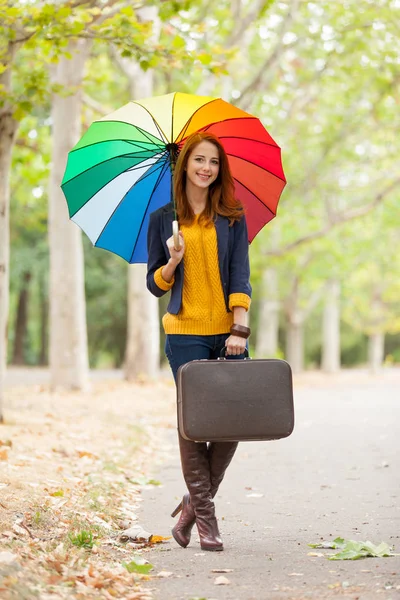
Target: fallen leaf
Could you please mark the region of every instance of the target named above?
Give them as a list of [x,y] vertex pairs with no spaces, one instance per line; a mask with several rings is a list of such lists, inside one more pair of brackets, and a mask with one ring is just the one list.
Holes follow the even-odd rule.
[[47,582],[50,585],[57,585],[62,582],[62,576],[57,574],[52,574],[48,577]]
[[8,449],[7,447],[0,450],[0,460],[8,460]]
[[126,520],[118,520],[117,523],[121,530],[122,529],[124,530],[129,529],[130,525],[131,527],[131,521],[129,521],[125,519]]
[[21,535],[28,535],[28,533],[24,528],[19,526],[18,524],[14,524],[13,527],[13,531],[18,534]]
[[221,577],[217,577],[214,582],[215,585],[228,585],[230,584],[230,580],[223,576],[219,576]]
[[359,542],[338,537],[331,542],[324,542],[320,544],[308,544],[311,548],[337,549],[340,551],[335,554],[326,557],[330,560],[356,560],[368,557],[375,557],[379,558],[395,556],[398,554],[393,553],[392,550],[387,543],[381,542],[378,546],[369,541],[363,542]]
[[3,531],[1,535],[5,537],[15,539],[15,534],[13,532],[9,531]]
[[77,450],[78,456],[81,458],[86,457],[94,459],[98,460],[96,459],[100,458],[96,455],[88,451],[84,450]]
[[133,560],[128,563],[122,562],[122,566],[126,568],[129,573],[134,573],[147,574],[154,566],[140,556],[136,556]]
[[133,525],[133,526],[125,530],[120,534],[119,539],[122,541],[132,540],[137,541],[144,541],[148,542],[152,536],[152,534],[144,530],[142,526],[138,525]]
[[164,537],[163,536],[151,535],[149,541],[151,544],[161,543],[168,540],[172,539],[172,536]]
[[212,571],[210,572],[217,573],[229,573],[235,571],[232,569],[212,569]]

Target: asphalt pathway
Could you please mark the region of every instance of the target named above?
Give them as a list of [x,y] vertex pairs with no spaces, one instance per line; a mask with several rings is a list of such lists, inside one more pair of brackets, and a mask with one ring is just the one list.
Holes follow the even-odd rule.
[[[360,541],[387,542],[400,552],[400,372],[394,371],[376,378],[363,373],[331,379],[302,382],[295,386],[296,426],[291,437],[281,441],[241,443],[216,499],[217,514],[225,547],[224,553],[201,552],[196,532],[188,549],[181,549],[173,540],[154,549],[145,556],[154,565],[153,574],[167,572],[168,576],[153,577],[146,585],[158,600],[251,600],[349,598],[360,600],[400,600],[400,557],[351,561],[330,561],[325,557],[334,551],[311,549],[308,544],[341,537]],[[140,521],[145,529],[159,535],[168,535],[175,520],[169,516],[185,489],[181,474],[175,431],[166,429],[160,442],[165,446],[165,460],[155,475],[163,485],[144,490]],[[225,577],[229,583],[216,585],[217,577]],[[311,556],[309,552],[317,552],[324,556]],[[230,570],[220,574],[215,570]]]

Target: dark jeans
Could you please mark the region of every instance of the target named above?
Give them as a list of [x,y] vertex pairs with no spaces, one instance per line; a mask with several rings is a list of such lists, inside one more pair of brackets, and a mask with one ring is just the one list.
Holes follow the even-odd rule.
[[[209,359],[218,359],[221,351],[231,333],[229,333],[214,335],[198,335],[172,334],[166,336],[165,351],[176,383],[177,372],[180,366],[192,360]],[[243,358],[243,354],[235,356],[226,356],[231,360]]]
[[[208,490],[212,498],[216,495],[220,484],[238,446],[238,442],[214,442],[210,443],[202,442],[194,442],[184,439],[178,431],[178,435],[183,475],[191,497],[191,501],[198,511],[200,506],[196,502],[196,494],[208,491],[200,485],[201,481],[207,481],[209,486]],[[176,382],[178,368],[190,361],[204,359],[218,359],[230,333],[216,335],[190,335],[172,334],[166,336],[165,351]],[[244,354],[236,356],[227,356],[229,360],[244,358]],[[203,479],[198,477],[203,473]],[[203,471],[206,464],[206,473]]]

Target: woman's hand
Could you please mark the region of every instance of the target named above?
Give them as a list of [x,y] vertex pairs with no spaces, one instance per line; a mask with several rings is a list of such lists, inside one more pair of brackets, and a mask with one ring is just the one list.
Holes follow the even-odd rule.
[[185,247],[183,235],[181,231],[179,231],[179,242],[180,246],[179,251],[175,249],[173,236],[170,237],[166,242],[171,258],[174,263],[179,264],[183,258]]
[[246,339],[235,335],[231,335],[225,342],[226,348],[226,355],[240,355],[244,353],[246,346]]

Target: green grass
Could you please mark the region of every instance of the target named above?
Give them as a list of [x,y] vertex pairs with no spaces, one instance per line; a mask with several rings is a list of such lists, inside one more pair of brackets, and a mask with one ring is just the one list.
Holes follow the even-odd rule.
[[94,544],[94,540],[93,535],[91,531],[81,530],[80,532],[73,534],[70,533],[68,537],[74,546],[86,549],[92,549]]

